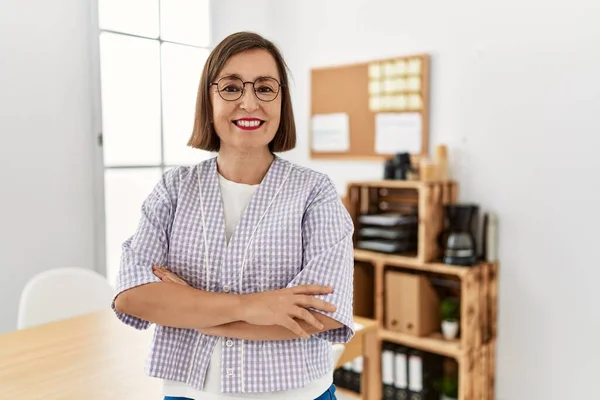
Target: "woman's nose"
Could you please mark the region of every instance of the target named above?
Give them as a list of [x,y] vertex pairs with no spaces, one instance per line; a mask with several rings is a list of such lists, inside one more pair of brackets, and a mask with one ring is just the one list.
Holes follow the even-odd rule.
[[[258,109],[259,105],[252,83],[248,82],[245,86],[242,96],[240,100],[240,107],[250,113]],[[251,86],[246,86],[249,84]]]

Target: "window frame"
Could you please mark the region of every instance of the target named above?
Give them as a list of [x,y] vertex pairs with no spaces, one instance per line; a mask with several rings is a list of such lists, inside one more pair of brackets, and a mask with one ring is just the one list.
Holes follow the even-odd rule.
[[[94,264],[93,269],[104,276],[108,276],[106,226],[105,177],[105,170],[117,169],[121,170],[130,169],[153,169],[160,168],[161,174],[179,164],[165,164],[165,135],[163,95],[163,56],[162,47],[163,43],[193,47],[212,51],[214,34],[212,22],[209,29],[209,46],[201,46],[163,39],[161,33],[161,21],[160,0],[158,0],[159,14],[159,34],[157,39],[129,33],[125,33],[107,29],[101,29],[99,25],[99,0],[89,0],[90,9],[90,64],[92,103],[92,131],[95,136],[92,160],[93,164],[94,232]],[[105,166],[104,160],[102,113],[100,37],[103,32],[132,37],[158,41],[159,47],[159,68],[160,74],[159,78],[160,108],[160,163],[144,165],[115,165]],[[208,1],[209,22],[213,20],[212,14],[213,6],[212,1]]]

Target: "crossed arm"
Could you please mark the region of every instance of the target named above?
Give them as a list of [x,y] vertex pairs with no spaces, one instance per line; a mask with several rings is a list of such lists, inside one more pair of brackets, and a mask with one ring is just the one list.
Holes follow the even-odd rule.
[[[263,326],[259,325],[253,325],[243,321],[237,321],[222,325],[198,330],[205,334],[215,336],[220,336],[238,339],[253,340],[280,340],[297,339],[301,336],[282,326],[276,325]],[[323,328],[319,329],[303,321],[298,321],[301,328],[310,336],[320,332],[340,328],[342,324],[324,315],[314,312],[310,312],[313,316],[322,323]]]
[[[249,340],[282,340],[306,338],[317,333],[342,327],[341,323],[316,311],[309,311],[308,308],[334,313],[335,307],[331,304],[316,298],[315,295],[331,293],[331,288],[321,286],[307,285],[267,292],[245,295],[237,295],[205,292],[191,287],[182,279],[175,274],[163,268],[154,267],[153,272],[162,282],[140,286],[124,292],[117,297],[115,304],[118,311],[133,315],[163,325],[196,329],[204,334]],[[203,309],[199,309],[192,304],[204,304]]]

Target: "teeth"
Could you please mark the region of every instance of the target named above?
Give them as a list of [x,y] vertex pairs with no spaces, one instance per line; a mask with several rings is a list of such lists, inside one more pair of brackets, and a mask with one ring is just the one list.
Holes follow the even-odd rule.
[[247,121],[249,120],[238,120],[240,121],[236,121],[236,123],[238,126],[247,127],[256,127],[260,125],[261,121],[257,120]]

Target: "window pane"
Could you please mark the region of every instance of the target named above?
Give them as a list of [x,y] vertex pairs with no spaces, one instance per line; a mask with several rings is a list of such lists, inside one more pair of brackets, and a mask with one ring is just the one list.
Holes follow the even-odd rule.
[[196,100],[199,81],[204,64],[209,52],[208,50],[187,46],[164,43],[162,47],[163,91],[163,113],[164,135],[165,164],[170,165],[194,164],[213,155],[208,152],[186,146],[192,132],[195,113]]
[[102,33],[100,40],[101,64],[102,115],[104,141],[104,161],[106,166],[123,165],[154,165],[161,163],[161,145],[160,136],[161,132],[160,101],[160,58],[158,41],[138,38],[109,33]]
[[110,283],[114,285],[120,265],[122,243],[135,233],[141,216],[141,205],[161,178],[161,168],[149,169],[105,169],[105,196],[106,252],[107,274]]
[[208,47],[210,43],[210,14],[209,0],[161,0],[160,4],[161,14],[161,38],[167,41],[171,41],[200,46]]
[[159,32],[159,0],[98,0],[99,25],[101,29],[109,30],[154,38],[158,38]]

